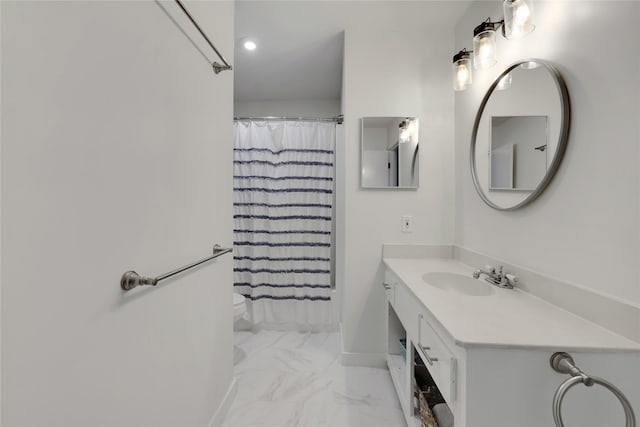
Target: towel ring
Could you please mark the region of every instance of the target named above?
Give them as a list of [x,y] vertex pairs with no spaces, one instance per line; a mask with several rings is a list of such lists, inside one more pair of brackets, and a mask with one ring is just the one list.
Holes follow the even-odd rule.
[[565,353],[555,353],[551,358],[551,365],[554,370],[561,373],[567,373],[573,376],[561,384],[557,390],[553,399],[553,416],[556,427],[564,427],[561,412],[561,408],[562,402],[567,391],[578,383],[582,383],[589,387],[594,384],[598,384],[604,387],[613,393],[619,400],[624,410],[626,419],[625,427],[636,427],[636,419],[632,408],[626,396],[615,386],[609,382],[601,378],[587,375],[575,366],[573,360],[569,354]]

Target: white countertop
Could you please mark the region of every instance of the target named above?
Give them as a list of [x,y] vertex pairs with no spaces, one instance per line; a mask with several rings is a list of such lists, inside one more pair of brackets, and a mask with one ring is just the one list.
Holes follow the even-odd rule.
[[512,290],[494,287],[494,292],[488,296],[469,296],[455,292],[447,291],[425,283],[422,278],[425,273],[434,272],[460,273],[471,277],[473,269],[469,266],[451,258],[383,258],[385,265],[403,281],[424,306],[440,323],[457,345],[464,347],[534,348],[569,351],[622,351],[640,352],[640,344],[617,334],[517,288]]

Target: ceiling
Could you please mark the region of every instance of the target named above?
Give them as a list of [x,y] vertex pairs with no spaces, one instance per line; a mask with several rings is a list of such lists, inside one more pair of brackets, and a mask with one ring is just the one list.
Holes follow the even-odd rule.
[[[412,25],[416,28],[436,25],[449,28],[453,38],[453,27],[470,3],[461,1],[421,1],[403,2],[395,1],[377,2],[355,1],[235,1],[235,14],[234,97],[236,101],[248,101],[322,99],[341,99],[344,29],[348,26],[380,25],[388,22],[393,25]],[[258,45],[257,50],[250,52],[241,47],[246,38],[254,40]],[[406,8],[399,14],[400,7]]]
[[[309,7],[307,2],[246,2],[240,1],[236,3],[235,18],[235,57],[234,98],[239,101],[314,99],[339,99],[341,94],[343,43],[343,26],[335,19],[322,19],[328,16],[318,16],[318,7]],[[255,51],[249,52],[242,48],[242,40],[247,37],[254,39],[259,47]]]

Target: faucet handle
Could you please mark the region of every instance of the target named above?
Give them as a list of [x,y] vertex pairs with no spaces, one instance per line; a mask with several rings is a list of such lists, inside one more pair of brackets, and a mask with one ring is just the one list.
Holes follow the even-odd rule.
[[513,287],[518,282],[518,278],[516,275],[510,274],[506,274],[505,276],[509,284],[511,284]]

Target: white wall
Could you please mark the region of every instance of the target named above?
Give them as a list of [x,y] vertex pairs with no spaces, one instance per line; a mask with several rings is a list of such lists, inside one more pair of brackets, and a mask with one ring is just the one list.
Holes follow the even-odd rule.
[[[382,243],[414,243],[451,244],[454,231],[454,191],[453,98],[450,71],[453,48],[453,28],[444,14],[466,7],[464,3],[409,2],[405,3],[366,3],[367,12],[361,10],[353,14],[353,21],[346,23],[343,94],[346,139],[345,206],[345,247],[344,300],[342,322],[343,352],[356,354],[352,359],[357,363],[359,353],[383,353],[385,349],[385,298],[382,286],[383,268],[380,263]],[[418,190],[365,190],[360,187],[360,118],[365,116],[414,116],[420,119],[420,181]],[[402,215],[413,215],[415,232],[411,234],[401,233],[400,228]]]
[[[2,348],[2,296],[2,254],[2,226],[1,228],[2,220],[2,192],[0,191],[0,426],[2,423]],[[1,63],[2,65],[1,51],[0,53],[0,167],[2,163],[2,114],[1,115],[2,107],[2,68]],[[2,33],[1,29],[2,15],[2,7],[0,7],[0,50],[2,45]],[[0,189],[2,188],[2,174],[0,168]]]
[[295,99],[291,100],[244,101],[234,100],[234,116],[239,117],[262,117],[266,116],[287,117],[334,117],[341,114],[340,103],[340,99]]
[[[229,246],[232,241],[232,72],[215,75],[206,61],[155,2],[2,2],[2,425],[41,426],[204,426],[209,422],[232,381],[232,262],[228,254],[207,266],[155,287],[125,293],[119,289],[120,274],[129,269],[153,276],[208,255],[214,242]],[[233,47],[233,2],[186,3],[221,51],[231,60]],[[172,1],[163,4],[202,46],[200,39]]]
[[[640,4],[634,2],[583,1],[579,2],[536,2],[536,30],[525,39],[508,41],[498,36],[498,64],[494,68],[475,73],[471,89],[456,94],[456,244],[562,280],[582,285],[595,291],[640,305],[640,291],[638,262],[640,258],[639,161],[639,118],[640,56],[619,54],[634,51],[640,36],[636,23],[640,17]],[[486,89],[502,69],[518,59],[535,57],[551,61],[557,65],[568,86],[573,111],[569,143],[563,163],[554,180],[541,197],[532,204],[518,211],[502,213],[485,206],[475,192],[468,166],[469,146],[475,113]],[[456,27],[456,51],[464,47],[471,48],[472,28],[488,17],[501,18],[500,2],[477,2]],[[595,26],[606,31],[594,31]]]

